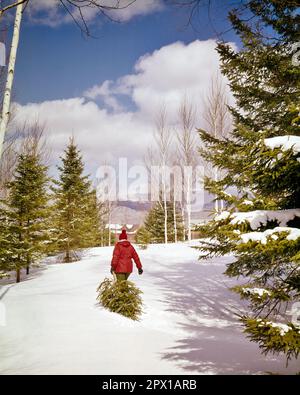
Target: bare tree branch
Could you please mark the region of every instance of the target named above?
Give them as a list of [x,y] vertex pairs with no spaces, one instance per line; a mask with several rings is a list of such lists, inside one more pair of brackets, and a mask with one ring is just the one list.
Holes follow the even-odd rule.
[[[117,19],[114,19],[110,13],[112,11],[121,11],[126,9],[133,5],[137,0],[129,0],[124,3],[119,0],[115,0],[111,5],[106,4],[99,0],[59,0],[59,3],[64,10],[71,18],[77,27],[81,30],[82,34],[86,36],[92,37],[84,12],[85,9],[93,9],[97,10],[100,14],[104,16],[113,22],[121,22]],[[21,1],[16,1],[0,9],[0,17],[6,12],[15,7],[21,4],[24,4],[24,10],[27,5],[31,3],[31,0],[19,0]]]
[[156,128],[154,134],[154,139],[155,139],[158,158],[157,164],[159,164],[162,175],[161,179],[162,181],[162,203],[164,211],[164,234],[165,244],[169,243],[168,242],[168,211],[167,207],[169,187],[167,178],[167,166],[169,165],[170,155],[170,150],[172,142],[172,137],[170,128],[167,121],[167,112],[165,104],[162,104],[157,113],[155,122]]
[[11,9],[18,6],[19,5],[26,3],[28,3],[29,0],[21,0],[19,1],[18,1],[0,9],[0,17],[6,12]]
[[37,119],[33,124],[29,125],[25,122],[22,127],[18,134],[19,134],[21,138],[20,145],[20,152],[33,155],[34,156],[38,156],[45,165],[49,164],[50,161],[51,151],[49,148],[48,143],[46,136],[46,127],[43,123],[42,125]]

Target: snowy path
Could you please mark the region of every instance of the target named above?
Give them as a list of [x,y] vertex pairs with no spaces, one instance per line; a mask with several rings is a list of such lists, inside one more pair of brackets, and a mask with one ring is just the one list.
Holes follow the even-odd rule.
[[112,248],[96,248],[88,251],[80,262],[66,265],[53,264],[38,272],[30,279],[19,284],[4,285],[0,291],[0,301],[6,308],[7,326],[0,326],[0,374],[195,374],[262,373],[268,371],[286,373],[299,371],[299,362],[293,361],[286,370],[284,360],[280,358],[261,356],[257,346],[244,338],[233,314],[242,305],[237,296],[228,291],[229,280],[222,275],[229,257],[203,263],[197,261],[198,252],[183,244],[164,246],[150,246],[146,251],[139,251],[145,268],[143,276],[135,274],[130,278],[143,290],[144,312],[141,322],[135,322],[104,310],[95,303],[97,284],[110,273],[108,269]]

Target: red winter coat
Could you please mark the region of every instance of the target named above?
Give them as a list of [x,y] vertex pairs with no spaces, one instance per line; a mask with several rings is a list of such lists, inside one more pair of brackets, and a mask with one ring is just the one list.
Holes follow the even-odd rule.
[[113,253],[113,257],[111,262],[111,266],[113,270],[117,273],[131,273],[133,269],[133,265],[132,260],[133,259],[138,269],[143,268],[138,255],[134,248],[129,241],[125,240],[127,241],[118,242],[115,246]]

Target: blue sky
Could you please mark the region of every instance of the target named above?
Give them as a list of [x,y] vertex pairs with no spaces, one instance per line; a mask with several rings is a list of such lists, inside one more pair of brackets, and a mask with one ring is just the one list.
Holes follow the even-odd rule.
[[[213,11],[213,27],[206,8],[200,9],[199,20],[194,20],[196,29],[190,26],[186,27],[187,15],[186,11],[169,7],[145,16],[137,16],[127,22],[119,23],[101,21],[98,25],[91,23],[91,31],[97,38],[83,38],[76,26],[72,23],[65,24],[56,27],[46,26],[29,22],[26,17],[23,24],[17,63],[14,98],[20,103],[37,102],[48,100],[68,98],[77,96],[86,89],[96,83],[100,83],[106,80],[114,80],[121,76],[131,72],[137,59],[143,55],[179,40],[185,43],[190,43],[196,39],[205,40],[216,36],[214,29],[220,32],[225,31],[228,27],[226,16],[227,11],[222,1],[218,6],[218,11]],[[234,41],[233,33],[223,35],[226,40]]]
[[[52,154],[52,164],[54,169],[70,136],[74,136],[83,154],[88,171],[94,175],[102,162],[117,164],[120,157],[127,157],[130,164],[140,163],[149,147],[153,145],[153,133],[158,109],[163,105],[167,108],[168,122],[174,130],[178,121],[178,110],[184,97],[188,98],[195,108],[196,115],[194,129],[204,127],[203,114],[204,103],[210,88],[212,79],[220,72],[220,64],[216,50],[216,32],[221,33],[228,30],[227,7],[224,1],[217,0],[209,18],[207,8],[200,9],[199,15],[194,20],[194,28],[187,24],[188,13],[181,10],[169,7],[157,7],[163,0],[137,0],[135,15],[127,14],[122,23],[114,23],[91,17],[89,23],[92,33],[98,38],[83,38],[77,27],[53,8],[53,0],[30,0],[34,10],[42,11],[42,19],[32,12],[23,19],[17,62],[13,98],[16,110],[15,123],[18,128],[37,121],[45,127]],[[239,42],[231,30],[221,37],[236,47]]]

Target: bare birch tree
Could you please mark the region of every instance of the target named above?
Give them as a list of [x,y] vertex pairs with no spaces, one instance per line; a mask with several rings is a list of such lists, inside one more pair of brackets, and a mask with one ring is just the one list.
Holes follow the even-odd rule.
[[103,219],[105,223],[104,227],[107,227],[108,231],[108,245],[111,246],[111,242],[112,214],[116,207],[116,179],[115,172],[112,166],[106,162],[98,169],[102,171],[96,173],[99,180],[96,187],[98,201],[102,208]]
[[155,140],[157,148],[159,164],[161,171],[162,193],[162,200],[164,211],[164,229],[165,243],[168,244],[168,212],[167,208],[168,194],[168,171],[167,167],[169,163],[170,155],[170,151],[172,140],[172,136],[170,128],[167,123],[167,113],[165,105],[162,105],[157,114],[156,119],[156,129],[154,135]]
[[34,123],[30,124],[24,123],[22,127],[19,129],[18,133],[20,141],[20,152],[33,155],[34,156],[38,156],[45,165],[49,165],[50,160],[51,156],[51,151],[49,147],[46,132],[46,128],[45,124],[41,124],[37,119]]
[[[50,160],[50,150],[47,141],[45,131],[45,126],[41,125],[37,120],[34,124],[30,125],[26,123],[19,127],[13,132],[9,133],[4,141],[2,158],[0,162],[0,196],[5,199],[8,193],[7,184],[12,180],[19,153],[31,154],[34,156],[38,156],[45,165],[48,165]],[[12,131],[14,128],[12,120]]]
[[[178,208],[178,204],[182,204],[182,167],[180,162],[180,158],[178,153],[178,149],[177,151],[173,152],[172,158],[173,157],[172,163],[173,175],[172,189],[171,191],[173,210],[174,235],[174,242],[177,243],[178,241],[178,227],[177,220]],[[176,169],[178,169],[180,174],[176,174]],[[183,225],[184,223],[183,217],[182,215]],[[183,234],[186,231],[184,230]]]
[[[216,138],[222,139],[229,135],[232,125],[231,116],[228,107],[228,95],[222,77],[218,74],[212,77],[210,89],[205,101],[203,116],[206,123],[206,131]],[[213,177],[217,181],[223,176],[218,169],[212,167],[207,162],[203,162],[206,175]],[[218,212],[224,208],[224,202],[222,201],[215,200],[215,211]]]
[[6,199],[8,196],[8,191],[7,184],[12,180],[15,168],[17,161],[17,155],[18,149],[17,147],[18,143],[16,133],[14,135],[8,138],[5,142],[3,147],[3,151],[2,158],[0,162],[0,198]]
[[176,244],[178,240],[177,223],[177,215],[176,204],[175,193],[173,193],[173,214],[174,230],[174,241]]
[[107,215],[108,227],[108,246],[111,246],[111,230],[112,214],[115,207],[113,202],[108,199],[105,203],[106,211]]
[[0,161],[2,154],[3,148],[3,144],[7,127],[9,121],[11,105],[11,96],[12,90],[15,71],[16,58],[19,41],[20,29],[23,11],[23,2],[19,2],[16,7],[16,12],[13,33],[8,66],[7,75],[4,90],[2,108],[0,122]]
[[195,127],[195,108],[186,97],[182,101],[178,111],[179,125],[177,132],[177,139],[180,162],[182,167],[184,179],[184,193],[182,205],[183,217],[188,240],[191,241],[191,208],[192,200],[193,176],[193,169],[197,162],[197,156],[196,152],[197,148],[197,135]]

